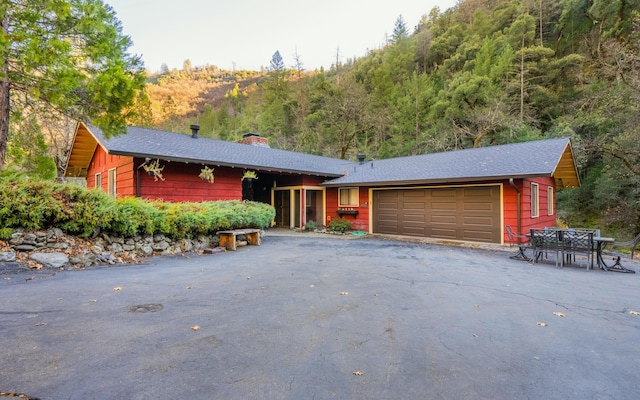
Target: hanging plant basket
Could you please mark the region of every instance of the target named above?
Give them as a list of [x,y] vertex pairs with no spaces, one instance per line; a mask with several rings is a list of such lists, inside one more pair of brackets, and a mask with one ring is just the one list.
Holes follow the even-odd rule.
[[246,179],[252,180],[253,179],[258,179],[257,174],[255,171],[244,171],[243,175],[241,180],[243,181]]
[[207,166],[205,166],[201,171],[199,175],[200,178],[212,184],[214,183],[214,169]]
[[159,161],[159,159],[147,164],[143,164],[143,168],[150,176],[154,177],[154,181],[158,181],[158,179],[162,180],[162,181],[166,180],[163,177],[162,172],[164,168],[164,166],[160,166]]

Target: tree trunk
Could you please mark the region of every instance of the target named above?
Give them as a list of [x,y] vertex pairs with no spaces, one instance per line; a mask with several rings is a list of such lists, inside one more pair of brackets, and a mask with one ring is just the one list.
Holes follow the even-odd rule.
[[6,154],[8,139],[10,106],[9,99],[9,81],[1,81],[0,84],[0,155],[0,170],[4,167],[6,159]]
[[522,41],[521,54],[520,77],[520,120],[523,121],[524,119],[524,44],[525,44],[524,40],[524,36],[523,35]]
[[[3,54],[4,59],[2,65],[2,71],[1,76],[6,77],[2,80],[0,80],[0,170],[2,170],[5,164],[8,139],[10,111],[10,82],[8,76],[8,62],[7,55]],[[5,14],[0,21],[0,32],[6,36],[8,29],[8,16]]]

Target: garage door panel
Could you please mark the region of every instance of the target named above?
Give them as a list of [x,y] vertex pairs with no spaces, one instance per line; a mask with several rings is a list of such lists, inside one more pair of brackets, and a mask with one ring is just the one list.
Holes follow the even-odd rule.
[[488,202],[465,202],[464,205],[464,210],[467,211],[493,211],[493,204]]
[[421,189],[430,191],[430,196],[433,198],[447,197],[454,198],[457,194],[457,190],[455,189],[432,189],[434,190],[426,189]]
[[455,226],[457,218],[456,215],[452,214],[453,215],[431,215],[430,222],[433,224],[454,224]]
[[495,186],[472,187],[382,190],[374,191],[373,230],[376,233],[396,234],[429,237],[444,239],[501,243],[500,196],[500,186]]
[[464,219],[464,225],[467,226],[474,226],[472,225],[481,226],[491,226],[492,224],[492,218],[488,216],[466,216],[462,219]]
[[412,202],[403,202],[404,208],[406,210],[420,210],[423,214],[426,207],[426,203],[424,202],[416,202],[410,201]]
[[447,210],[454,211],[458,208],[456,204],[453,200],[449,202],[442,202],[440,201],[436,202],[432,202],[430,205],[430,209],[433,210]]
[[456,240],[457,236],[456,231],[455,229],[450,229],[434,227],[431,230],[431,234],[429,237],[441,239],[449,239]]
[[492,235],[490,232],[484,231],[464,230],[463,233],[463,238],[465,238],[461,240],[475,241],[486,242],[490,242],[492,239]]

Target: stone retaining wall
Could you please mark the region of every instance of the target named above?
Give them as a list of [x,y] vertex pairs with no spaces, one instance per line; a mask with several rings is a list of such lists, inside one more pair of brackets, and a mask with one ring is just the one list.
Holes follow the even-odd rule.
[[18,228],[12,235],[8,242],[0,242],[0,262],[27,262],[33,267],[43,267],[60,268],[69,267],[84,268],[97,264],[135,263],[140,258],[152,256],[171,255],[186,253],[198,253],[219,246],[219,236],[202,236],[192,239],[173,239],[162,234],[139,236],[131,238],[114,237],[104,234],[92,239],[83,239],[67,235],[60,229],[54,228],[46,231],[28,231]]

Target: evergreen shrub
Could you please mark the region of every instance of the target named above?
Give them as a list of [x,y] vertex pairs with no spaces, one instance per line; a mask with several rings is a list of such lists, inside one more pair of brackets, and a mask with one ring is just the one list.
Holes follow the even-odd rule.
[[98,189],[88,189],[75,184],[63,184],[30,179],[13,174],[0,173],[0,234],[5,240],[16,227],[36,230],[57,227],[71,234],[87,237],[101,231],[110,233],[117,236],[130,237],[142,234],[162,233],[175,238],[184,238],[202,235],[212,235],[221,230],[241,228],[267,228],[275,216],[275,209],[270,205],[257,202],[230,200],[232,201],[213,201],[198,203],[170,203],[159,201],[150,201],[137,198],[114,198]]

